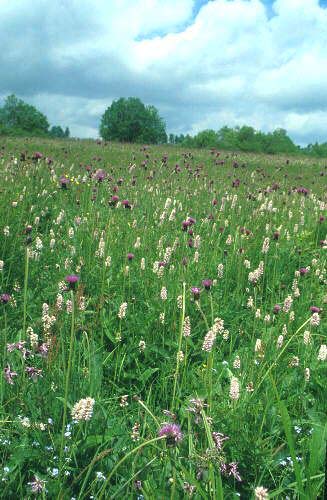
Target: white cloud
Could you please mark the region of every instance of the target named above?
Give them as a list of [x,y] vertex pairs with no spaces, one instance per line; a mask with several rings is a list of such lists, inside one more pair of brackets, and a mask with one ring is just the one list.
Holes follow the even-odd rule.
[[0,0],[0,45],[5,48],[0,55],[0,64],[3,69],[0,90],[2,94],[13,91],[40,106],[53,122],[67,124],[75,134],[94,134],[102,112],[113,99],[122,96],[134,95],[157,106],[167,121],[168,129],[177,132],[195,132],[205,127],[218,128],[225,124],[233,125],[246,123],[268,131],[283,125],[294,138],[302,143],[317,139],[324,140],[323,131],[327,113],[327,10],[321,7],[318,0],[276,0],[273,5],[274,16],[269,18],[262,2],[258,0],[213,0],[202,7],[195,19],[191,19],[194,0],[59,0],[55,3],[48,0]]

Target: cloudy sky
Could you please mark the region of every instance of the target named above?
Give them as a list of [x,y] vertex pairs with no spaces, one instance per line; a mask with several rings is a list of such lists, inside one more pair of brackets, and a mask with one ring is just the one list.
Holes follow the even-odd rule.
[[100,116],[112,101],[120,97],[137,96],[146,103],[155,105],[166,121],[168,132],[193,133],[205,128],[217,129],[226,124],[231,126],[247,124],[266,131],[283,126],[297,143],[304,144],[313,141],[327,141],[327,0],[0,0],[0,100],[12,92],[45,112],[52,124],[68,125],[73,136],[96,138]]

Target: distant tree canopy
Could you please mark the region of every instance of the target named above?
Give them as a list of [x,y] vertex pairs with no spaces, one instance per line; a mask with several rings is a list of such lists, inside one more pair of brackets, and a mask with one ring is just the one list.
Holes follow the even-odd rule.
[[68,127],[66,127],[65,131],[63,130],[61,126],[52,126],[49,132],[50,136],[56,138],[67,138],[70,136],[70,132]]
[[0,109],[0,135],[23,136],[49,136],[58,138],[69,137],[69,130],[67,127],[65,131],[59,126],[53,126],[49,131],[49,123],[46,116],[43,114],[33,106],[16,97],[15,95],[10,95],[5,99],[4,104]]
[[299,152],[300,148],[294,144],[287,134],[286,130],[282,129],[277,129],[271,133],[266,133],[255,130],[252,126],[243,125],[245,126],[232,128],[225,126],[217,131],[210,129],[202,131],[193,137],[189,135],[184,136],[182,133],[179,137],[173,134],[169,134],[169,142],[173,144],[180,144],[187,147],[210,148],[217,148],[229,150],[238,150],[252,152],[277,153],[292,153]]
[[133,97],[126,98],[121,98],[113,102],[107,109],[101,118],[100,129],[100,134],[103,139],[108,140],[114,140],[124,142],[150,143],[154,144],[165,143],[167,142],[166,126],[163,120],[159,115],[158,110],[153,106],[146,106],[140,99]]
[[319,144],[317,142],[314,144],[310,144],[301,150],[303,152],[306,154],[313,156],[322,157],[326,158],[327,156],[327,142],[326,142]]
[[[169,143],[189,148],[213,148],[234,151],[259,152],[271,154],[280,153],[299,153],[317,157],[327,157],[327,142],[310,144],[305,147],[295,145],[284,128],[278,128],[272,132],[265,133],[247,125],[232,127],[224,126],[218,130],[208,129],[201,131],[194,136],[181,134],[177,135],[169,133]],[[102,116],[100,126],[100,134],[103,139],[124,142],[133,142],[147,144],[161,144],[167,142],[166,126],[157,109],[151,105],[146,106],[140,99],[133,97],[114,100]],[[68,127],[64,129],[59,125],[50,126],[47,117],[33,106],[18,98],[13,94],[6,98],[2,107],[0,105],[0,135],[21,136],[38,136],[59,139],[70,138],[70,132]]]
[[46,116],[44,115],[33,106],[26,103],[18,98],[14,95],[10,95],[6,99],[2,108],[0,108],[0,127],[3,133],[8,133],[11,135],[21,135],[33,133],[36,135],[47,135],[49,126]]

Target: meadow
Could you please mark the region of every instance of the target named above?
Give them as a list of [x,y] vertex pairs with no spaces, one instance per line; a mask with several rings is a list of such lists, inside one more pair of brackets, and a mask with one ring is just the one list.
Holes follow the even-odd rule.
[[188,150],[171,146],[125,145],[95,141],[0,138],[0,291],[1,367],[0,470],[1,498],[123,499],[312,499],[323,498],[327,427],[326,364],[327,355],[325,319],[326,303],[326,192],[327,160],[227,152],[212,150]]

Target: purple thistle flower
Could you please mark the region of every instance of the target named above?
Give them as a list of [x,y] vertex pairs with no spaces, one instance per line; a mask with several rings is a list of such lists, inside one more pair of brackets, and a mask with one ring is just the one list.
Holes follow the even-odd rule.
[[125,199],[127,200],[123,200],[122,202],[122,206],[123,204],[124,208],[129,209],[131,209],[131,205],[129,201],[130,200]]
[[100,169],[98,170],[97,170],[95,174],[95,178],[99,183],[103,181],[106,177],[106,172],[104,170]]
[[6,304],[10,301],[11,297],[9,294],[5,293],[4,293],[0,295],[0,301],[2,304]]
[[308,269],[306,268],[300,268],[299,271],[301,276],[306,275],[308,273]]
[[14,384],[13,377],[16,376],[17,376],[17,372],[11,371],[10,366],[11,365],[6,365],[8,366],[4,368],[4,376],[8,384],[12,385]]
[[79,280],[80,279],[78,275],[73,274],[71,275],[67,275],[65,278],[65,280],[68,284],[70,289],[75,289],[76,285]]
[[182,230],[185,231],[186,231],[189,226],[191,225],[187,219],[186,221],[182,221]]
[[307,196],[309,194],[309,190],[303,187],[301,187],[297,189],[297,193],[302,194],[305,196]]
[[311,305],[310,310],[312,314],[315,313],[319,313],[321,312],[321,308],[320,308],[316,306],[312,306]]
[[119,201],[119,197],[117,195],[113,195],[111,198],[110,202],[109,200],[109,205],[111,206],[115,206],[118,202]]
[[273,234],[273,238],[274,240],[278,240],[280,236],[280,235],[279,231],[275,231]]
[[37,151],[37,152],[34,153],[32,157],[32,159],[36,161],[41,159],[43,158],[43,154],[42,153]]
[[213,283],[211,279],[206,279],[202,281],[202,285],[203,285],[205,289],[209,291]]
[[177,444],[181,441],[183,437],[180,426],[178,424],[172,423],[167,423],[169,424],[164,424],[160,429],[158,433],[159,438],[160,437],[165,436],[167,440],[167,445],[168,445],[172,446]]
[[273,313],[276,314],[278,314],[281,309],[281,306],[278,304],[276,304],[273,309]]
[[65,277],[65,281],[68,283],[75,283],[79,281],[79,276],[77,275],[71,274],[73,275],[68,275]]
[[60,177],[59,182],[62,189],[67,189],[69,182],[70,184],[70,179],[63,175],[63,176]]
[[201,289],[197,287],[192,287],[191,290],[192,295],[193,293],[194,300],[199,300],[200,297]]
[[127,259],[130,261],[132,261],[134,258],[134,254],[132,253],[128,253],[127,255]]

